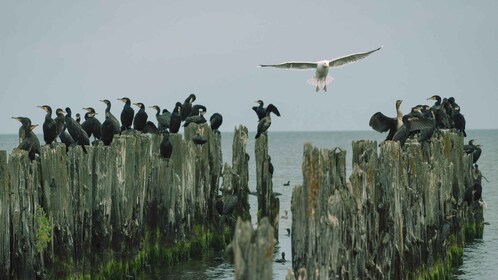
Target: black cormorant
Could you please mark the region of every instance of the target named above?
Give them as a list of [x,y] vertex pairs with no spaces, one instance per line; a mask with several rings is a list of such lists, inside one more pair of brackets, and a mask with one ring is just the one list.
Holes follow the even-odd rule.
[[221,114],[217,113],[214,113],[210,118],[210,126],[213,132],[220,134],[218,133],[220,133],[218,129],[220,129],[219,128],[223,122],[223,118]]
[[65,122],[66,127],[69,133],[74,140],[76,144],[81,145],[86,154],[86,149],[83,145],[90,145],[90,143],[88,135],[85,131],[71,116],[71,110],[68,106],[66,109]]
[[28,155],[31,161],[35,159],[36,157],[35,153],[36,154],[40,155],[40,143],[37,137],[33,132],[33,129],[37,127],[39,125],[31,125],[31,124],[25,127],[25,137],[21,143],[19,144],[17,148],[20,149],[24,150],[28,152]]
[[172,152],[172,145],[169,139],[169,133],[167,130],[163,130],[162,135],[163,133],[163,138],[161,143],[160,146],[160,154],[162,158],[170,159]]
[[280,263],[286,263],[285,254],[285,252],[282,252],[281,255],[282,258],[280,259],[276,259],[275,262]]
[[75,144],[75,142],[71,135],[66,131],[65,120],[65,112],[61,109],[59,107],[56,111],[56,116],[55,120],[57,129],[56,133],[63,144],[64,143],[66,146],[66,151],[67,151],[69,147]]
[[125,103],[120,117],[122,126],[121,127],[121,131],[128,130],[126,129],[131,129],[131,127],[133,123],[134,114],[134,110],[131,106],[131,102],[129,98],[125,97],[121,98],[116,99],[120,100]]
[[190,113],[189,116],[198,116],[200,111],[202,110],[205,113],[207,113],[207,109],[204,105],[196,104],[194,105],[193,105]]
[[105,112],[110,114],[108,114],[105,118],[107,119],[108,117],[110,122],[109,127],[113,128],[112,129],[113,132],[114,130],[114,134],[118,134],[121,132],[120,128],[120,124],[116,117],[110,112],[111,107],[111,103],[109,100],[105,99],[100,101],[106,104],[107,106]]
[[144,133],[155,134],[159,134],[160,132],[160,131],[154,123],[150,121],[147,121],[144,128],[142,132]]
[[145,105],[142,103],[134,103],[134,105],[140,108],[136,114],[133,121],[134,129],[139,131],[143,131],[147,122],[148,116],[146,112],[145,111]]
[[82,108],[88,112],[85,115],[85,120],[81,125],[89,137],[93,136],[96,140],[100,140],[101,138],[101,128],[102,124],[101,123],[95,116],[97,114],[94,109],[95,108],[90,107],[86,108]]
[[[256,112],[256,113],[258,117],[258,121],[266,117],[267,111],[267,107],[264,107],[264,103],[262,100],[258,100],[254,102],[259,104],[259,106],[255,106],[251,108]],[[274,111],[275,114],[280,117],[280,114],[278,110]]]
[[57,136],[56,129],[57,131],[56,123],[52,117],[52,111],[51,107],[47,105],[42,105],[44,106],[37,106],[46,112],[45,121],[44,119],[43,127],[43,131],[44,139],[45,143],[49,145],[53,142],[54,142]]
[[450,110],[450,116],[451,118],[455,129],[463,134],[464,138],[465,137],[467,136],[465,130],[466,125],[466,121],[464,117],[460,112],[460,107],[455,107]]
[[369,122],[369,126],[375,130],[382,133],[390,130],[385,140],[392,140],[394,135],[399,128],[403,125],[402,118],[403,118],[403,114],[400,109],[400,106],[403,100],[397,100],[395,104],[396,112],[396,117],[392,118],[386,116],[380,112],[375,113],[371,118]]
[[26,129],[30,124],[31,126],[31,121],[29,118],[25,117],[12,117],[12,119],[18,120],[22,124],[20,128],[19,129],[18,134],[19,140],[19,144],[24,140],[25,136]]
[[409,137],[411,135],[424,129],[429,128],[433,126],[433,122],[425,117],[420,110],[424,107],[419,105],[413,108],[410,114],[404,115],[402,119],[404,125],[398,129],[394,135],[392,141],[399,141],[402,147],[406,141]]
[[257,139],[262,134],[260,133],[265,133],[271,125],[271,120],[270,113],[272,113],[272,112],[278,116],[280,116],[280,114],[278,110],[273,104],[270,104],[266,107],[265,112],[265,117],[259,120],[257,129],[257,133],[255,137]]
[[287,183],[284,183],[283,186],[290,186],[290,181],[287,181]]
[[181,119],[182,121],[186,119],[190,114],[192,110],[192,104],[196,99],[196,98],[195,94],[190,94],[184,102],[182,106],[181,115]]
[[179,102],[177,102],[173,111],[171,115],[169,128],[171,133],[178,133],[181,123],[182,119],[181,118],[182,104]]
[[183,126],[186,127],[191,123],[202,124],[202,123],[206,123],[206,120],[203,115],[206,113],[201,109],[198,113],[198,115],[194,116],[189,116],[186,118],[184,123]]
[[271,161],[271,156],[268,156],[268,170],[270,174],[271,177],[273,177],[274,169],[274,167]]
[[75,119],[78,124],[81,124],[81,117],[79,113],[76,113],[75,117],[77,117]]
[[464,200],[469,206],[473,201],[477,201],[481,199],[482,195],[482,185],[476,182],[471,186],[469,186],[465,191],[464,196]]
[[112,142],[115,134],[115,124],[111,118],[111,114],[108,110],[105,113],[105,120],[102,124],[101,129],[101,139],[103,142],[105,146],[109,146]]
[[421,129],[419,135],[419,140],[421,143],[430,140],[436,130],[436,124],[434,116],[434,113],[429,106],[426,105],[422,107],[421,111],[425,118],[430,121],[430,126]]
[[480,156],[482,152],[481,145],[475,145],[475,140],[473,139],[469,141],[468,145],[464,145],[464,151],[465,151],[467,155],[472,155],[473,160],[473,164],[477,164],[476,163],[480,157]]
[[155,105],[150,107],[156,110],[156,117],[158,124],[158,129],[161,131],[167,129],[169,129],[169,125],[171,116],[171,113],[166,109],[164,109],[162,114],[161,115],[161,110],[159,106]]
[[450,121],[448,115],[447,116],[446,111],[441,102],[441,97],[437,95],[434,95],[430,97],[426,100],[436,100],[435,104],[430,109],[434,112],[434,116],[436,128],[442,129],[451,128]]
[[202,137],[199,133],[198,131],[195,136],[192,139],[192,140],[195,144],[200,145],[204,144],[208,141]]

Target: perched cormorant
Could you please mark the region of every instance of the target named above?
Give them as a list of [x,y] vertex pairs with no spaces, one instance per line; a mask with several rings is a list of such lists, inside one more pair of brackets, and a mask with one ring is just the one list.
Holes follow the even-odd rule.
[[66,131],[65,120],[65,113],[62,109],[58,108],[56,111],[56,116],[55,120],[56,124],[56,133],[63,144],[64,143],[66,146],[66,152],[70,146],[75,144],[75,142],[71,135]]
[[475,140],[473,139],[469,141],[468,145],[464,145],[464,151],[465,151],[467,155],[472,155],[473,160],[473,164],[475,164],[480,157],[481,153],[482,153],[481,146],[482,145],[476,145],[474,144]]
[[121,98],[116,99],[120,100],[125,103],[120,117],[122,126],[121,127],[121,131],[128,130],[126,129],[131,129],[131,126],[133,122],[134,114],[134,110],[131,106],[131,102],[129,98],[125,97]]
[[278,110],[273,104],[270,104],[266,107],[265,112],[265,117],[259,120],[259,121],[257,129],[257,133],[255,137],[257,139],[262,134],[260,133],[265,133],[271,125],[271,120],[270,113],[272,113],[272,112],[278,116],[280,116],[280,114]]
[[203,115],[206,113],[201,109],[198,113],[198,115],[194,116],[188,116],[185,120],[183,127],[187,127],[190,123],[194,123],[199,124],[206,123],[206,120]]
[[76,113],[75,117],[77,118],[75,119],[78,124],[81,124],[81,117],[79,113]]
[[195,94],[190,94],[184,102],[182,106],[181,113],[181,119],[182,121],[186,119],[190,114],[192,110],[192,104],[196,99],[196,98]]
[[90,107],[86,108],[82,108],[88,112],[85,115],[85,120],[81,125],[89,137],[93,136],[96,140],[100,140],[101,138],[101,128],[102,124],[101,123],[95,116],[97,114],[94,109],[95,108]]
[[441,97],[437,95],[434,95],[430,97],[426,100],[436,100],[435,104],[430,109],[434,112],[434,116],[436,128],[443,129],[447,128],[451,128],[450,121],[445,109],[444,109],[442,104],[441,101]]
[[88,135],[85,131],[71,116],[71,109],[68,107],[66,107],[65,124],[68,131],[71,136],[74,140],[76,144],[81,145],[86,154],[86,147],[85,149],[84,145],[90,145],[90,143]]
[[271,156],[268,156],[268,170],[271,176],[272,177],[273,177],[274,169],[274,167],[271,161]]
[[204,105],[196,104],[194,105],[193,105],[190,113],[189,116],[198,116],[200,111],[204,111],[202,112],[207,113],[207,109]]
[[182,118],[181,119],[182,104],[179,102],[177,102],[173,111],[171,115],[169,128],[171,133],[178,133],[181,124]]
[[210,118],[210,126],[213,132],[220,134],[218,133],[220,133],[218,129],[220,129],[219,128],[223,122],[223,118],[221,114],[217,113],[214,113]]
[[282,252],[281,255],[282,258],[280,259],[276,259],[275,262],[280,263],[286,263],[285,254],[285,252]]
[[25,133],[26,129],[30,124],[31,126],[31,121],[29,118],[25,117],[12,117],[12,119],[14,119],[18,120],[22,124],[20,128],[19,129],[18,135],[19,139],[19,144],[23,141],[25,137]]
[[397,100],[395,104],[396,110],[396,118],[391,118],[386,116],[380,112],[375,113],[371,118],[369,122],[369,126],[375,130],[382,133],[390,130],[385,140],[392,140],[394,135],[399,128],[403,125],[402,118],[403,118],[403,114],[400,109],[400,106],[403,100]]
[[423,115],[426,119],[430,121],[430,126],[420,129],[419,137],[419,141],[422,143],[427,141],[431,139],[436,130],[436,124],[434,116],[434,113],[429,106],[426,105],[422,107],[421,111]]
[[114,134],[118,134],[121,132],[120,128],[120,124],[116,117],[110,112],[111,107],[111,103],[109,100],[105,99],[100,101],[106,104],[107,106],[105,112],[110,114],[108,114],[105,118],[107,119],[108,117],[110,122],[109,127],[111,127]]
[[469,206],[473,201],[477,201],[481,199],[482,195],[482,185],[476,182],[471,186],[469,186],[465,191],[464,196],[464,200]]
[[287,183],[284,183],[283,186],[290,186],[290,181],[287,181]]
[[450,110],[450,116],[451,118],[455,129],[463,134],[464,138],[465,137],[467,136],[465,130],[466,125],[466,121],[464,117],[460,112],[460,107],[455,107]]
[[159,134],[160,132],[160,131],[154,123],[150,121],[147,121],[144,128],[142,132],[144,133],[155,134]]
[[33,132],[33,129],[39,125],[31,125],[31,124],[25,127],[25,137],[23,141],[19,144],[17,148],[20,149],[24,150],[28,152],[28,155],[31,161],[35,159],[36,157],[35,153],[36,154],[40,155],[40,143],[37,137]]
[[[237,206],[239,201],[239,196],[235,193],[222,200],[221,197],[216,203],[216,207],[218,212],[221,216],[221,222],[222,226],[223,226],[225,222],[232,214]],[[221,213],[220,212],[220,208],[222,210]]]
[[134,105],[140,108],[139,110],[136,114],[133,121],[134,129],[139,131],[143,131],[147,122],[148,116],[146,112],[145,111],[145,105],[142,103],[134,103]]
[[[266,117],[267,111],[267,107],[264,107],[264,103],[262,100],[258,100],[254,102],[259,104],[259,106],[253,106],[252,108],[256,113],[258,117],[258,121]],[[280,114],[278,110],[277,109],[274,113],[278,116],[280,117]]]
[[43,124],[43,129],[44,139],[45,143],[49,145],[53,142],[54,142],[57,136],[56,129],[57,131],[56,123],[52,117],[52,111],[51,107],[47,105],[42,105],[44,106],[37,106],[46,112],[45,120]]
[[171,116],[171,113],[166,109],[164,109],[162,114],[161,115],[161,110],[159,106],[156,105],[149,107],[154,109],[157,111],[156,116],[156,117],[158,124],[158,129],[161,131],[167,129],[169,129],[169,125]]
[[103,142],[105,146],[109,146],[112,142],[115,134],[115,124],[113,120],[111,118],[111,112],[106,110],[105,115],[105,120],[102,124],[101,129],[101,139]]
[[195,144],[200,145],[204,144],[208,141],[202,137],[199,133],[198,131],[195,136],[192,139],[192,140]]
[[167,130],[163,130],[162,135],[163,133],[163,138],[161,143],[160,146],[160,154],[162,158],[170,159],[172,152],[172,145],[169,139],[169,133]]
[[433,126],[433,122],[425,117],[421,112],[422,106],[418,105],[420,106],[413,107],[411,113],[403,116],[402,120],[404,125],[398,129],[394,135],[392,141],[399,141],[402,147],[406,141],[409,137],[411,135],[424,129],[429,128]]

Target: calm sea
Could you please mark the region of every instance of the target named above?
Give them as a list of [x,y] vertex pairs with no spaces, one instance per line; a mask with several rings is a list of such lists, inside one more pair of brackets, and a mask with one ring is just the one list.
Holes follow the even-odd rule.
[[[303,145],[307,141],[320,148],[329,148],[340,147],[347,151],[348,160],[347,173],[351,172],[352,141],[365,139],[374,140],[380,143],[386,135],[370,131],[348,131],[346,132],[269,132],[269,150],[275,170],[273,177],[274,191],[281,193],[280,200],[280,212],[282,216],[285,210],[289,211],[288,219],[280,218],[279,243],[275,251],[275,258],[280,257],[280,252],[285,252],[288,260],[291,256],[291,238],[286,233],[286,228],[291,228],[291,221],[290,204],[293,186],[302,184],[302,174],[301,170]],[[480,170],[489,182],[483,181],[483,198],[487,205],[485,212],[485,221],[490,224],[485,227],[483,239],[466,245],[464,252],[464,264],[455,271],[454,279],[495,279],[498,272],[498,214],[495,206],[498,202],[498,174],[496,164],[498,164],[498,145],[494,142],[498,140],[498,130],[468,130],[466,142],[470,139],[475,139],[477,143],[482,145],[483,153],[478,162]],[[152,267],[140,275],[139,279],[233,279],[234,266],[229,263],[216,261],[211,259],[186,261],[172,268],[158,267]],[[251,191],[255,191],[254,133],[250,133],[246,151],[251,155],[250,166],[250,179],[249,186]],[[231,163],[231,147],[234,134],[226,132],[222,134],[223,161]],[[0,150],[6,150],[10,152],[17,144],[17,135],[0,135]],[[284,279],[288,268],[291,268],[291,262],[284,264],[275,263],[273,267],[274,279]],[[250,201],[252,210],[253,224],[257,205],[256,197],[250,195]],[[290,180],[290,186],[282,185]]]

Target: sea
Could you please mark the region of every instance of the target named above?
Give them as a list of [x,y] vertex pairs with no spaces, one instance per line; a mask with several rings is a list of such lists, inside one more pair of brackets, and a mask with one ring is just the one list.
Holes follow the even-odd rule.
[[[291,228],[292,215],[290,208],[293,188],[302,184],[302,160],[304,143],[308,142],[317,147],[330,149],[339,147],[347,151],[347,173],[351,174],[352,142],[358,140],[372,140],[378,143],[384,140],[387,134],[381,134],[374,131],[341,131],[307,132],[275,132],[269,131],[269,151],[274,167],[273,181],[274,191],[280,193],[280,215],[285,216],[283,211],[288,211],[288,218],[280,218],[279,231],[279,241],[274,251],[275,259],[280,258],[281,252],[285,252],[289,261],[283,264],[274,262],[273,269],[273,279],[285,279],[288,270],[292,268],[291,257],[291,237],[287,235],[286,228]],[[465,142],[473,138],[477,144],[482,145],[483,152],[478,162],[479,168],[484,176],[482,196],[486,206],[484,213],[485,225],[483,239],[467,243],[464,249],[464,263],[453,271],[452,279],[497,279],[498,271],[498,213],[496,205],[498,205],[498,166],[498,130],[468,130]],[[227,261],[221,261],[217,258],[211,257],[198,258],[194,258],[171,267],[162,266],[158,267],[150,266],[138,275],[137,279],[187,279],[191,280],[200,279],[234,279],[234,264]],[[254,151],[254,132],[250,132],[247,147],[247,152],[251,158],[249,162],[249,187],[252,192],[256,190],[255,156]],[[222,132],[222,145],[223,161],[231,164],[233,132]],[[0,135],[0,150],[7,150],[9,154],[18,144],[17,135]],[[252,223],[256,228],[256,220],[257,200],[255,196],[249,196],[251,208]],[[290,181],[290,186],[283,185]],[[40,142],[44,138],[39,136]]]

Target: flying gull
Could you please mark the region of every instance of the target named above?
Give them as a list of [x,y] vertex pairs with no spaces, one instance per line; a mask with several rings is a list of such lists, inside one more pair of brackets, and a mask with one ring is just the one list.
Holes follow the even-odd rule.
[[367,52],[353,54],[341,57],[331,60],[324,60],[316,62],[306,62],[292,61],[279,64],[264,65],[260,65],[260,67],[268,67],[283,68],[297,70],[311,69],[316,68],[315,76],[307,81],[310,84],[316,87],[317,92],[322,88],[326,93],[327,89],[327,85],[334,79],[328,75],[329,69],[331,67],[337,67],[341,66],[360,60],[381,49],[381,47],[378,48]]

